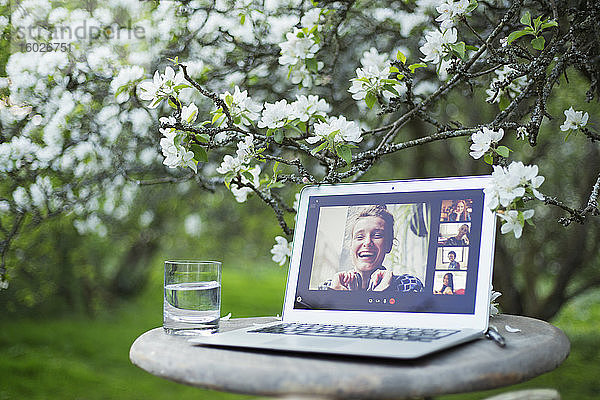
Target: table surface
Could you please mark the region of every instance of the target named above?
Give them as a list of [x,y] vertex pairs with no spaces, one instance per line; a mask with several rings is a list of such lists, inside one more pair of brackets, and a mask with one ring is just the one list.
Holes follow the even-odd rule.
[[[516,384],[557,368],[568,356],[570,348],[569,340],[561,330],[543,321],[520,316],[500,315],[489,320],[507,340],[503,349],[490,340],[480,339],[415,360],[400,360],[334,356],[305,353],[275,352],[247,349],[230,349],[196,346],[188,343],[186,337],[166,335],[161,327],[140,335],[130,348],[130,359],[135,365],[157,376],[181,383],[207,389],[263,396],[307,396],[325,398],[400,399],[484,390]],[[221,322],[221,331],[274,321],[274,317],[234,319]],[[505,325],[522,330],[516,333],[506,332]]]

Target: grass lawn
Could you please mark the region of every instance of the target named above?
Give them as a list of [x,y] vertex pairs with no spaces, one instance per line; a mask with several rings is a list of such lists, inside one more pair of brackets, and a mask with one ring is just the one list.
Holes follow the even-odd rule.
[[[252,397],[206,391],[177,384],[155,377],[132,365],[128,358],[129,347],[136,337],[147,330],[162,325],[162,296],[160,284],[156,278],[144,295],[111,314],[92,319],[81,317],[74,318],[6,320],[0,321],[0,399],[162,399],[166,398],[185,399],[243,399]],[[585,298],[566,307],[554,323],[566,331],[572,343],[572,353],[565,363],[555,371],[509,389],[544,387],[555,388],[560,391],[564,399],[596,399],[600,393],[600,341],[597,328],[600,317],[600,293]],[[286,271],[276,268],[248,271],[225,271],[223,277],[223,289],[222,314],[230,312],[236,317],[274,315],[281,311]],[[499,391],[465,395],[445,396],[440,399],[480,399]]]

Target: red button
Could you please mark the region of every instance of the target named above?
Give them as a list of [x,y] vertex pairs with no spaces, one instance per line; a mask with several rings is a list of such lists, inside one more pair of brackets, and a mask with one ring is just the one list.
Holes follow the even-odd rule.
[[395,299],[394,298],[390,298],[389,301],[390,304],[395,304]]

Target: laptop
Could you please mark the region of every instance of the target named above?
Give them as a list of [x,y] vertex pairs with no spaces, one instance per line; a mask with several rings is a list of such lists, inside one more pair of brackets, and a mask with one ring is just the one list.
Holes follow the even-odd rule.
[[495,215],[486,206],[484,189],[490,182],[491,176],[449,178],[307,186],[301,191],[281,322],[193,338],[192,343],[203,345],[388,358],[413,359],[483,336],[488,326],[490,295],[495,236]]

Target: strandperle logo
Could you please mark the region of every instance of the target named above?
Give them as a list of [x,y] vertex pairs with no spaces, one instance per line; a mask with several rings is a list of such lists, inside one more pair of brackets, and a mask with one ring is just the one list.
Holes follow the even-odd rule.
[[[3,39],[8,39],[11,43],[14,50],[27,52],[34,51],[65,51],[71,49],[71,44],[77,42],[81,43],[90,42],[95,40],[106,41],[116,40],[121,42],[129,40],[134,41],[145,40],[147,35],[144,27],[136,24],[131,19],[124,21],[120,19],[114,22],[104,23],[93,17],[89,16],[67,21],[63,18],[53,24],[50,17],[46,12],[37,8],[28,7],[29,2],[13,1],[10,4],[10,15],[8,27],[2,32]],[[65,9],[65,17],[70,16]]]
[[25,27],[21,26],[15,27],[13,26],[10,33],[12,39],[39,41],[52,40],[66,42],[89,40],[100,39],[144,39],[146,35],[144,27],[133,25],[130,20],[126,25],[122,25],[115,23],[105,26],[90,25],[85,19],[78,24],[67,26],[60,25],[48,26],[35,25]]

